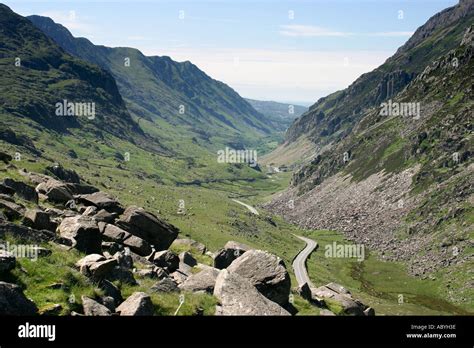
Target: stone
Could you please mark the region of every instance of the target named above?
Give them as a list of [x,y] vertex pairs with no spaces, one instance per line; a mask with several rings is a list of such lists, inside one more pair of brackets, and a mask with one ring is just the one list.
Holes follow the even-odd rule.
[[104,261],[105,259],[106,258],[102,255],[98,254],[91,254],[89,255],[88,255],[76,262],[75,266],[79,268],[84,267],[88,267],[97,262]]
[[139,237],[132,235],[131,235],[123,241],[123,245],[126,247],[130,248],[131,251],[141,256],[146,256],[151,254],[153,250],[152,249],[148,242],[147,242]]
[[57,203],[65,203],[73,199],[73,196],[68,187],[65,183],[59,181],[54,179],[49,179],[48,181],[40,183],[36,188],[37,192],[46,196],[49,201]]
[[253,286],[249,280],[236,273],[232,273],[225,269],[220,271],[217,277],[213,294],[218,300],[220,304],[218,309],[215,315],[253,315],[262,316],[266,315],[273,316],[281,316],[290,315],[290,313],[276,303],[268,299],[264,296]]
[[193,267],[197,265],[197,261],[196,260],[190,253],[185,251],[185,252],[180,253],[179,256],[180,262],[181,262],[191,267]]
[[257,289],[262,294],[269,299],[283,306],[287,306],[291,287],[291,281],[283,260],[280,258],[268,252],[260,250],[249,250],[234,261],[226,268],[229,272],[238,274],[248,279]]
[[13,159],[12,156],[4,152],[0,151],[0,160],[4,162],[6,164],[8,164]]
[[89,297],[83,296],[81,298],[82,301],[84,314],[87,316],[110,316],[112,313],[107,307],[94,300],[90,299]]
[[108,276],[117,265],[117,260],[113,259],[110,259],[106,260],[94,263],[88,267],[88,270],[90,274],[95,280],[102,279]]
[[162,279],[155,284],[151,287],[151,290],[155,292],[175,292],[179,291],[178,285],[175,280],[172,279],[168,277]]
[[218,269],[205,269],[198,273],[192,275],[187,278],[183,283],[179,285],[179,289],[186,291],[190,291],[195,292],[199,291],[203,291],[213,294],[214,288],[219,271]]
[[74,183],[78,183],[80,182],[80,178],[78,174],[73,170],[64,168],[62,165],[58,164],[53,165],[45,168],[56,177],[61,180],[67,182]]
[[[118,214],[116,213],[111,213],[105,210],[106,209],[100,209],[94,216],[93,214],[93,218],[97,221],[100,221],[108,223],[112,223],[118,216]],[[93,208],[97,209],[96,207]]]
[[185,273],[179,270],[175,270],[177,271],[171,273],[169,276],[169,277],[175,281],[178,285],[184,282],[188,277],[189,276]]
[[88,206],[93,205],[99,209],[103,209],[109,212],[121,214],[124,210],[118,201],[109,195],[104,192],[100,191],[99,192],[95,192],[91,194],[87,194],[78,196],[78,201]]
[[21,181],[17,181],[10,178],[6,178],[3,182],[3,185],[5,185],[13,189],[18,197],[22,198],[22,199],[36,203],[38,203],[38,194],[35,190],[35,188]]
[[363,316],[367,306],[354,299],[349,291],[342,286],[333,282],[328,284],[317,288],[311,288],[312,297],[315,298],[329,299],[338,303],[343,309],[343,313],[346,315]]
[[153,303],[152,302],[150,296],[145,293],[141,292],[135,292],[125,301],[117,307],[116,311],[122,316],[152,316],[154,313]]
[[128,238],[132,235],[131,234],[116,226],[102,222],[99,222],[98,225],[99,229],[102,234],[102,236],[103,240],[121,243],[127,238]]
[[25,208],[21,205],[15,203],[8,200],[2,199],[0,199],[0,209],[3,209],[4,215],[10,220],[14,220],[18,219],[22,217],[25,211]]
[[363,312],[365,316],[375,316],[375,310],[371,307],[367,307],[369,308],[366,308]]
[[179,231],[176,227],[163,221],[151,213],[146,211],[142,208],[132,206],[127,208],[119,220],[116,221],[116,225],[122,228],[130,233],[143,239],[155,248],[155,250],[164,250],[169,248],[169,247],[177,236]]
[[156,252],[154,255],[153,259],[153,263],[157,266],[162,268],[168,272],[168,273],[172,273],[173,272],[179,268],[179,258],[174,252],[167,250],[163,250],[165,251]]
[[6,272],[7,272],[15,268],[16,264],[16,260],[15,256],[8,252],[4,250],[0,249],[0,274]]
[[74,248],[87,254],[96,253],[101,253],[101,247],[102,237],[99,231],[99,229],[95,221],[91,218],[78,215],[79,216],[64,218],[58,228],[58,231],[61,237],[71,240]]
[[88,206],[82,213],[83,216],[94,216],[97,212],[97,207],[93,206]]
[[99,282],[99,288],[103,291],[105,296],[110,297],[114,299],[114,305],[117,306],[122,302],[123,302],[123,298],[122,297],[121,292],[117,286],[116,286],[111,282],[108,280],[104,279]]
[[57,227],[57,223],[50,220],[50,215],[42,210],[34,208],[36,209],[27,209],[24,215],[23,224],[30,227],[41,230],[46,230],[54,232]]
[[223,249],[219,250],[214,256],[214,267],[219,269],[223,269],[228,267],[232,262],[243,254],[247,251],[251,249],[250,247],[244,244],[233,241],[228,241]]
[[0,281],[0,316],[31,316],[37,314],[37,308],[35,304],[24,295],[21,289],[18,285]]

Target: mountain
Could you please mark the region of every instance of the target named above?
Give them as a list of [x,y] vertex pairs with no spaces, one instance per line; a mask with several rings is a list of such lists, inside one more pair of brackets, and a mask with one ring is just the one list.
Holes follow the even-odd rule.
[[320,99],[288,129],[286,140],[291,143],[302,137],[307,137],[320,148],[325,145],[341,139],[351,131],[355,125],[364,115],[364,111],[372,107],[378,107],[380,103],[394,96],[408,85],[416,76],[422,72],[428,62],[455,48],[460,41],[466,29],[472,22],[472,14],[473,2],[469,0],[463,0],[457,5],[447,9],[437,14],[428,20],[426,24],[419,28],[414,34],[397,52],[378,68],[361,76],[347,88]]
[[300,116],[309,109],[308,108],[300,105],[296,105],[276,102],[272,101],[263,101],[250,99],[246,98],[245,100],[253,106],[253,108],[265,116],[272,122],[272,126],[276,129],[281,131],[285,131],[290,126],[294,119]]
[[287,133],[287,146],[293,146],[303,139],[313,144],[312,160],[303,165],[293,175],[291,187],[268,204],[268,208],[283,215],[288,220],[308,228],[336,230],[342,232],[348,239],[366,246],[383,259],[407,263],[410,273],[423,278],[438,279],[441,283],[440,293],[457,303],[466,304],[466,298],[472,297],[472,291],[466,285],[466,274],[472,249],[473,226],[472,217],[474,213],[472,130],[474,92],[472,88],[474,39],[474,4],[471,0],[462,2],[437,14],[415,32],[412,38],[379,68],[362,76],[346,89],[321,99],[291,126]]
[[[106,71],[71,56],[62,50],[26,19],[14,13],[4,5],[0,5],[0,43],[0,67],[1,73],[0,114],[8,115],[8,119],[2,119],[2,135],[7,136],[17,129],[20,123],[19,119],[29,119],[45,127],[61,132],[66,132],[73,128],[87,129],[99,136],[104,133],[109,133],[131,141],[144,135],[127,110],[113,77]],[[57,103],[63,104],[65,100],[72,103],[87,103],[94,115],[75,117],[62,114],[58,111]]]
[[275,132],[264,117],[227,85],[211,78],[189,61],[178,63],[168,57],[146,56],[136,49],[122,47],[112,48],[96,45],[84,38],[74,38],[66,28],[46,17],[30,16],[29,20],[70,54],[96,64],[109,71],[116,79],[120,92],[127,103],[127,107],[136,120],[144,120],[146,130],[160,137],[164,143],[174,147],[180,141],[193,139],[193,145],[215,150],[227,145],[239,148],[255,146],[263,136],[267,136]]

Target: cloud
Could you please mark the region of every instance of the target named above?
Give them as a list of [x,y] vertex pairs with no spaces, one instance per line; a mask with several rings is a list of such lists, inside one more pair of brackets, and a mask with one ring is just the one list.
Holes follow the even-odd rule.
[[293,37],[342,37],[349,36],[354,35],[349,32],[345,32],[333,31],[329,29],[321,27],[308,25],[282,25],[279,33],[284,36]]

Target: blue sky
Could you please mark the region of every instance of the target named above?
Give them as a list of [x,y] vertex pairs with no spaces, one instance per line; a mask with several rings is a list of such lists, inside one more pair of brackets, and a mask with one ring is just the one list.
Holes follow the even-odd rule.
[[190,60],[212,77],[228,84],[243,96],[257,99],[309,104],[332,92],[346,87],[364,72],[368,72],[382,63],[402,45],[416,29],[434,14],[445,8],[456,4],[457,0],[307,0],[285,1],[255,0],[173,1],[156,0],[140,1],[27,1],[18,0],[4,2],[20,15],[40,14],[48,16],[67,27],[74,35],[86,37],[96,44],[136,47],[148,55],[167,55],[178,61]]

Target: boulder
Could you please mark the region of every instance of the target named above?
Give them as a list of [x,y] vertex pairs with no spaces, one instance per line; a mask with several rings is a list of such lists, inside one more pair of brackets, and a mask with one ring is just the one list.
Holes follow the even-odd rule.
[[91,277],[95,279],[95,280],[99,280],[104,278],[108,276],[114,269],[117,265],[117,260],[113,259],[109,259],[107,260],[106,260],[94,263],[88,267],[88,271]]
[[201,254],[205,254],[206,252],[206,246],[203,244],[191,239],[181,238],[177,239],[175,239],[172,244],[172,245],[177,246],[187,246],[185,247],[193,248],[200,252]]
[[0,240],[5,240],[5,237],[9,235],[26,241],[39,243],[57,240],[57,237],[54,232],[43,230],[36,230],[26,226],[18,225],[14,223],[6,221],[0,221]]
[[8,252],[4,250],[0,249],[0,274],[4,272],[7,272],[15,268],[16,264],[16,260],[15,256]]
[[363,312],[365,316],[375,316],[375,310],[371,307],[367,307]]
[[342,286],[333,282],[328,284],[317,288],[311,288],[312,296],[314,299],[320,298],[325,299],[329,299],[338,303],[343,309],[343,313],[346,315],[350,315],[361,316],[365,315],[364,312],[367,308],[364,304],[353,298],[350,292]]
[[[94,216],[93,214],[93,218],[97,221],[100,221],[108,223],[111,223],[117,218],[118,214],[116,213],[111,213],[105,210],[106,209],[100,209]],[[93,208],[97,209],[96,207],[91,206],[87,208]]]
[[22,199],[36,203],[38,203],[38,194],[35,190],[35,188],[21,181],[17,181],[10,178],[6,178],[3,182],[3,185],[5,185],[13,189],[18,197],[22,198]]
[[151,290],[155,292],[175,292],[179,291],[178,284],[172,279],[168,277],[162,279],[155,284],[151,287]]
[[79,216],[64,218],[58,228],[58,232],[62,238],[69,239],[74,247],[78,250],[88,254],[101,252],[101,247],[102,237],[99,231],[99,229],[96,223],[93,219],[79,215]]
[[112,313],[107,307],[85,296],[81,296],[82,301],[84,314],[87,316],[110,316]]
[[108,224],[103,222],[99,222],[98,225],[99,229],[102,234],[102,236],[103,240],[121,243],[127,238],[128,238],[132,235],[131,234],[120,228],[111,224]]
[[179,231],[176,227],[163,221],[151,213],[146,211],[142,208],[132,206],[127,208],[121,217],[115,224],[134,235],[139,237],[145,240],[157,250],[163,250],[167,249],[178,235]]
[[121,296],[121,291],[111,282],[108,280],[104,279],[99,282],[99,288],[103,291],[105,296],[112,297],[114,300],[114,305],[117,306],[123,301],[122,294]]
[[46,196],[49,201],[57,203],[65,203],[73,199],[73,196],[68,187],[65,183],[59,181],[54,179],[50,179],[45,182],[41,182],[36,188],[37,192]]
[[40,230],[55,231],[57,227],[57,223],[51,221],[49,214],[39,209],[27,209],[26,214],[25,212],[23,223],[27,226]]
[[76,267],[80,268],[84,267],[88,267],[97,262],[104,261],[105,259],[106,258],[102,255],[98,254],[91,254],[89,255],[88,255],[76,262]]
[[2,161],[6,164],[8,164],[13,159],[12,156],[4,152],[0,151],[0,161]]
[[291,285],[291,281],[283,260],[280,258],[268,252],[260,250],[249,250],[233,262],[227,269],[230,273],[237,273],[241,276],[247,278],[257,289],[262,294],[269,299],[283,306],[287,305],[289,297]]
[[270,300],[264,296],[253,286],[249,280],[236,273],[232,273],[224,269],[219,274],[217,277],[213,294],[218,300],[220,304],[216,314],[219,315],[255,315],[259,316],[266,315],[290,315],[290,313],[276,303]]
[[197,265],[197,262],[195,258],[188,252],[183,252],[179,254],[179,261],[191,267],[193,267]]
[[179,289],[186,291],[190,291],[195,292],[199,291],[203,291],[213,294],[214,288],[219,271],[218,269],[206,269],[198,273],[189,276],[183,283],[179,285]]
[[73,170],[64,168],[62,165],[58,164],[54,164],[54,165],[47,167],[46,169],[56,177],[61,180],[67,182],[74,183],[78,183],[80,182],[80,178],[78,174]]
[[163,250],[165,251],[156,252],[153,257],[153,261],[152,262],[157,266],[162,268],[168,272],[168,273],[172,273],[173,272],[179,268],[179,258],[174,252],[167,250]]
[[151,254],[152,253],[152,249],[148,242],[147,242],[139,237],[132,235],[131,235],[123,241],[123,245],[126,247],[130,248],[131,251],[141,256],[146,256]]
[[170,274],[169,277],[175,281],[178,285],[182,283],[188,278],[188,274],[185,273],[179,270],[176,270],[176,271]]
[[[97,212],[97,207],[93,206],[88,206],[82,213],[83,216],[94,216]],[[96,221],[100,221],[98,220],[96,219]]]
[[18,219],[24,214],[25,210],[24,206],[15,203],[9,200],[4,199],[0,198],[0,209],[3,209],[3,211],[5,215],[9,220],[13,220]]
[[223,249],[219,250],[214,256],[214,267],[219,269],[223,269],[228,267],[232,262],[243,254],[247,251],[251,249],[250,247],[244,244],[233,241],[228,241]]
[[0,316],[29,316],[37,314],[37,307],[31,300],[27,299],[20,287],[18,285],[0,281]]
[[121,305],[117,307],[116,311],[119,312],[121,316],[152,316],[154,312],[153,304],[151,300],[150,296],[145,293],[141,292],[135,292],[125,301]]
[[13,196],[15,194],[15,190],[10,187],[7,186],[2,183],[0,183],[0,194],[3,194]]
[[91,194],[79,195],[77,199],[80,202],[88,206],[93,205],[99,209],[103,209],[109,212],[121,214],[124,210],[120,203],[115,199],[109,195],[104,192],[100,191]]

